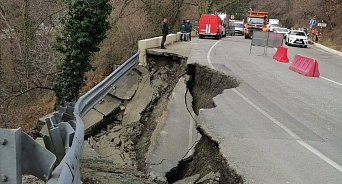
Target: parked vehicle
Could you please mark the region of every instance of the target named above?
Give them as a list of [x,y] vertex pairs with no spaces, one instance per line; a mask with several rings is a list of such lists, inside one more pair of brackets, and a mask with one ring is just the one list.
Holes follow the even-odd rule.
[[273,29],[280,28],[279,21],[278,19],[269,19],[269,21],[267,27],[270,32],[272,32],[275,30]]
[[304,31],[292,30],[286,35],[285,42],[285,44],[289,46],[294,45],[300,46],[306,48],[308,43],[308,38],[305,32]]
[[248,11],[247,16],[247,21],[245,25],[244,31],[245,39],[252,38],[253,36],[253,31],[261,31],[266,32],[268,31],[266,26],[267,24],[268,16],[268,12],[250,11]]
[[235,21],[233,24],[234,28],[235,26],[235,32],[234,30],[235,34],[236,35],[244,35],[244,21]]
[[217,39],[220,39],[222,36],[222,27],[221,20],[219,16],[214,14],[202,14],[199,20],[198,27],[198,32],[199,38],[208,37],[213,37]]
[[280,34],[284,34],[284,39],[286,36],[287,33],[288,35],[289,29],[285,28],[276,28],[276,30],[275,28],[273,32],[276,33]]

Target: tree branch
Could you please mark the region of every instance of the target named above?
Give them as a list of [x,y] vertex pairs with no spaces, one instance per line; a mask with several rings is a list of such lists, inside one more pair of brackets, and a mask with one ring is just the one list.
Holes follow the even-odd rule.
[[8,99],[8,102],[6,106],[6,109],[8,109],[10,104],[15,98],[20,97],[20,96],[25,94],[36,89],[41,89],[50,90],[56,92],[51,88],[42,86],[38,86],[35,82],[32,81],[32,83],[36,86],[32,88],[31,88],[17,94],[13,95],[9,97],[2,101],[7,101]]

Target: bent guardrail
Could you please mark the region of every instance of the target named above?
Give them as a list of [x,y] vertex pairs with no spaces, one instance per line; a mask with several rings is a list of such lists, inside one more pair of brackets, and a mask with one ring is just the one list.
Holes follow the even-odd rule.
[[80,172],[80,160],[83,148],[84,136],[84,123],[82,119],[87,113],[91,109],[114,88],[119,79],[123,76],[138,64],[138,58],[140,51],[138,51],[124,63],[102,81],[84,95],[80,97],[76,103],[67,103],[65,107],[61,107],[56,113],[46,119],[46,123],[49,131],[49,135],[44,135],[43,139],[45,148],[37,143],[30,137],[19,129],[0,129],[0,183],[22,183],[22,174],[31,174],[50,184],[59,183],[57,184],[81,183]]

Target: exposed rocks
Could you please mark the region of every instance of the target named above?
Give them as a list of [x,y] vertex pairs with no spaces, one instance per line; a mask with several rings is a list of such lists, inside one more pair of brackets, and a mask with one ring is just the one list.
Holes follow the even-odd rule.
[[137,122],[141,119],[141,114],[143,111],[151,101],[152,100],[153,90],[150,84],[151,84],[150,77],[149,73],[147,69],[141,67],[139,70],[142,74],[142,77],[140,78],[137,91],[130,101],[126,104],[124,115],[122,121],[122,125],[128,124],[132,122]]
[[201,139],[195,147],[195,151],[193,155],[179,162],[178,166],[174,168],[169,172],[166,175],[169,183],[175,183],[175,182],[196,174],[200,174],[201,178],[198,182],[205,184],[210,183],[217,184],[215,183],[226,184],[238,184],[243,183],[243,178],[230,168],[225,158],[224,159],[219,149],[219,145],[208,137],[205,132],[200,131],[202,135]]
[[173,184],[195,184],[196,182],[200,177],[200,175],[198,174],[191,176],[178,181]]
[[[97,109],[95,113],[102,114],[102,119],[97,123],[93,121],[96,128],[88,126],[89,136],[87,143],[85,147],[87,151],[83,153],[82,164],[82,168],[86,170],[106,172],[125,173],[135,176],[139,175],[148,176],[141,173],[144,169],[139,165],[145,162],[144,156],[149,146],[151,134],[154,130],[157,123],[161,123],[165,120],[160,119],[160,114],[168,103],[168,98],[178,80],[179,76],[185,73],[185,62],[182,64],[177,60],[170,63],[167,61],[155,64],[154,67],[147,69],[139,66],[131,72],[136,73],[128,75],[128,79],[136,82],[136,84],[131,83],[131,81],[124,79],[128,84],[121,83],[114,89],[110,93],[102,103],[96,106],[102,107]],[[107,109],[103,108],[104,104],[108,105],[111,101],[120,102],[114,104],[109,108],[112,112],[108,113]],[[98,180],[85,177],[83,181],[96,181]],[[92,153],[94,157],[89,157]],[[103,109],[106,113],[102,113]]]
[[219,180],[220,176],[220,173],[219,172],[213,173],[215,172],[211,172],[209,173],[195,183],[198,184],[219,184],[220,178]]
[[111,94],[113,96],[117,97],[118,99],[125,100],[131,100],[134,95],[138,89],[139,81],[138,81],[140,77],[141,73],[139,72],[134,71],[129,73],[121,80],[120,80],[119,84],[111,91],[108,93]]

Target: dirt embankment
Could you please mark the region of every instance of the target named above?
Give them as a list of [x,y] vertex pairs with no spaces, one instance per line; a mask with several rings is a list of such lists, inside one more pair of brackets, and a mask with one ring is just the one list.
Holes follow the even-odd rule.
[[172,92],[178,80],[178,78],[186,73],[186,61],[182,59],[169,57],[155,56],[149,58],[149,63],[147,68],[138,67],[134,72],[135,79],[131,78],[130,81],[136,80],[137,85],[121,85],[117,86],[117,90],[126,91],[134,91],[129,98],[124,98],[118,93],[113,92],[112,97],[116,99],[119,103],[116,108],[99,123],[92,127],[87,133],[88,137],[86,147],[82,161],[82,179],[84,183],[105,183],[117,181],[126,181],[126,175],[129,175],[128,183],[154,183],[159,181],[151,181],[145,171],[145,154],[148,150],[152,134],[158,123],[162,123],[162,117],[168,104],[168,98]]
[[191,77],[187,85],[189,90],[193,97],[193,109],[198,116],[199,109],[206,109],[215,107],[213,100],[214,97],[222,93],[224,89],[236,88],[239,84],[239,82],[235,77],[227,75],[223,73],[198,64],[192,64],[187,66],[187,74]]
[[169,173],[166,174],[169,183],[173,183],[184,179],[192,176],[199,175],[199,177],[191,182],[198,184],[202,183],[221,184],[238,184],[243,183],[242,177],[229,167],[229,165],[225,159],[224,159],[219,151],[219,145],[215,142],[210,139],[204,132],[201,132],[202,136],[200,140],[196,146],[194,154],[188,158],[184,160],[180,161],[177,167],[172,169]]
[[[107,99],[107,101],[116,102],[114,110],[104,117],[102,121],[98,123],[87,132],[88,138],[85,145],[85,150],[81,161],[82,173],[82,181],[85,183],[115,183],[119,182],[138,183],[165,183],[160,181],[153,181],[147,172],[146,155],[151,149],[151,140],[157,139],[156,135],[157,127],[164,121],[167,114],[167,108],[170,100],[169,98],[181,76],[186,76],[188,92],[192,93],[193,99],[193,107],[197,115],[200,109],[215,107],[212,98],[221,93],[226,89],[236,87],[240,84],[234,77],[228,76],[222,73],[197,64],[187,65],[185,60],[174,57],[154,56],[150,55],[148,58],[148,65],[146,68],[138,67],[131,76],[135,78],[137,84],[123,85],[128,83],[128,81],[118,86],[116,90],[121,90],[110,94],[112,99]],[[219,145],[213,141],[201,130],[202,137],[196,145],[194,154],[186,159],[180,161],[178,166],[170,171],[166,176],[169,183],[179,182],[194,183],[242,183],[242,178],[231,169],[226,161],[222,156],[219,150]],[[119,92],[127,91],[126,96]]]
[[[206,132],[201,129],[201,127],[197,127],[197,129],[200,133],[202,135],[200,141],[196,144],[194,154],[187,158],[179,162],[178,166],[174,168],[169,172],[166,175],[168,183],[178,183],[176,184],[187,183],[202,184],[206,183],[215,184],[238,184],[243,183],[242,177],[229,167],[229,164],[220,152],[219,144],[207,136]],[[222,93],[224,89],[236,88],[241,83],[233,76],[226,75],[223,73],[198,64],[192,64],[187,66],[187,74],[191,77],[187,83],[188,88],[193,98],[193,109],[198,116],[199,109],[206,109],[215,107],[213,100],[214,97]]]

